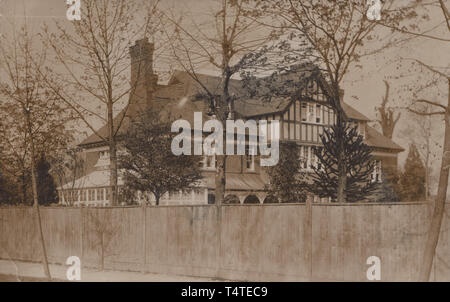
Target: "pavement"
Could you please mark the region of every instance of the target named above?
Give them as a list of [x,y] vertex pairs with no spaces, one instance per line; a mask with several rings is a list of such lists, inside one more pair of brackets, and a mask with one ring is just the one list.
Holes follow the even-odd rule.
[[[200,277],[158,274],[120,271],[101,271],[93,269],[83,268],[81,270],[81,281],[84,282],[203,282],[220,281],[215,279]],[[45,281],[45,276],[43,266],[41,263],[36,263],[20,261],[4,260],[0,260],[0,281]],[[69,266],[54,264],[50,264],[49,266],[52,279],[56,281],[67,281],[66,273]]]

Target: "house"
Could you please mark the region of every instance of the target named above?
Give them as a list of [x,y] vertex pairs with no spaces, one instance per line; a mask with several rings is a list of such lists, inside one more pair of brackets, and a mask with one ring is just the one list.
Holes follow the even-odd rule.
[[[307,172],[316,161],[312,148],[320,147],[320,136],[325,128],[333,124],[335,120],[335,114],[328,105],[315,77],[305,74],[305,78],[310,76],[302,89],[302,96],[297,99],[289,97],[277,97],[266,103],[258,99],[246,98],[237,98],[235,103],[236,119],[278,120],[280,124],[280,140],[297,142],[301,147],[301,156],[304,160],[304,168]],[[126,133],[132,118],[139,112],[150,106],[160,110],[161,114],[170,114],[174,118],[187,120],[193,124],[194,112],[202,112],[203,122],[211,118],[208,114],[209,108],[207,102],[194,96],[202,92],[202,88],[187,72],[175,71],[166,85],[159,85],[152,68],[153,45],[145,39],[137,41],[130,49],[131,59],[131,77],[136,79],[138,66],[146,65],[145,72],[139,79],[134,96],[130,98],[128,110],[120,112],[115,118],[115,126],[119,137]],[[68,190],[69,186],[59,187],[60,199],[63,203],[68,201],[78,203],[104,205],[109,203],[109,166],[108,146],[95,133],[79,144],[85,151],[88,165],[86,174],[69,187],[77,189]],[[268,177],[260,165],[258,156],[246,155],[235,155],[227,157],[226,176],[226,199],[247,203],[264,202],[267,194],[264,188],[268,181]],[[372,177],[373,181],[381,181],[381,167],[396,167],[398,153],[404,149],[368,125],[368,118],[342,100],[342,106],[347,116],[358,128],[359,133],[364,137],[366,143],[373,148],[373,156],[376,161],[376,167]],[[202,165],[202,173],[204,177],[201,182],[190,190],[168,193],[159,200],[161,205],[213,203],[215,184],[215,156],[205,156]],[[219,86],[220,78],[206,75],[198,75],[203,85],[212,90]],[[240,80],[231,80],[230,93],[237,96],[242,95],[243,89]],[[108,136],[106,126],[98,130],[102,136]],[[119,176],[118,186],[123,186],[122,181]]]

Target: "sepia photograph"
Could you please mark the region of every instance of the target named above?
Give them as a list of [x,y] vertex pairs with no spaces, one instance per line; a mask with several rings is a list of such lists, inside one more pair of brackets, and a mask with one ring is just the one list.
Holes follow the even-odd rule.
[[316,290],[329,283],[450,282],[450,215],[449,206],[450,131],[450,0],[0,0],[0,284],[33,283],[145,283],[177,298],[194,297],[213,299],[279,296],[283,285],[298,289],[307,284],[320,283]]

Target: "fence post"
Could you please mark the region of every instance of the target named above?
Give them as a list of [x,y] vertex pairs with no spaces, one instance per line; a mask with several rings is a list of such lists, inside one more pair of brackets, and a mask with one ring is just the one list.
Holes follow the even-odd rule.
[[313,250],[312,252],[313,246],[313,232],[312,225],[313,221],[312,216],[313,211],[312,210],[312,200],[309,195],[308,197],[307,195],[306,202],[306,215],[305,224],[307,237],[306,240],[306,248],[309,267],[308,268],[308,277],[309,281],[313,281]]
[[217,209],[217,229],[216,227],[217,233],[217,249],[216,253],[217,261],[217,270],[216,277],[220,279],[221,278],[221,274],[222,254],[222,242],[221,238],[222,230],[222,205],[220,204],[216,204],[215,206]]
[[81,270],[83,268],[84,260],[84,220],[83,211],[83,207],[84,206],[80,205],[80,249],[81,267],[80,266]]
[[142,272],[145,273],[147,272],[146,264],[147,262],[147,254],[146,235],[146,205],[144,201],[143,203],[142,210],[143,224],[142,222],[143,228],[143,265]]

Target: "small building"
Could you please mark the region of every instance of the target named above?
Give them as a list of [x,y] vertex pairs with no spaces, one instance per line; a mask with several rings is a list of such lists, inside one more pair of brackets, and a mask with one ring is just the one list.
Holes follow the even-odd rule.
[[[257,99],[236,98],[235,105],[236,119],[269,120],[278,120],[280,124],[280,140],[299,143],[305,171],[311,170],[311,166],[316,164],[316,159],[312,149],[321,146],[320,137],[324,129],[335,122],[335,114],[327,102],[314,76],[305,74],[306,80],[300,96],[296,99],[281,97],[273,98],[269,104]],[[196,97],[203,89],[187,72],[175,71],[166,85],[157,84],[157,76],[153,71],[153,45],[144,39],[138,41],[130,48],[131,60],[131,79],[137,76],[137,63],[142,62],[148,67],[138,83],[134,97],[130,99],[128,109],[119,113],[115,118],[115,128],[119,124],[118,138],[126,132],[134,115],[151,106],[177,119],[185,119],[193,125],[194,112],[201,112],[203,121],[210,119],[208,102]],[[58,188],[62,203],[94,205],[109,205],[109,162],[108,145],[93,133],[79,145],[86,153],[87,165],[86,174],[73,184]],[[246,155],[233,155],[227,157],[226,170],[226,189],[225,198],[227,202],[253,203],[258,202],[263,203],[267,195],[265,187],[269,179],[260,165],[258,156],[249,155],[246,151]],[[358,128],[366,143],[373,148],[373,156],[376,161],[376,167],[372,176],[373,181],[382,181],[381,167],[397,167],[397,155],[404,149],[368,125],[368,118],[349,105],[345,103],[342,96],[342,106],[347,116]],[[215,179],[215,156],[205,156],[202,165],[203,180],[189,190],[167,193],[160,200],[160,205],[191,204],[201,204],[214,203]],[[198,74],[199,80],[211,90],[219,86],[220,77]],[[230,80],[230,94],[238,96],[244,94],[240,80]],[[108,132],[106,126],[97,131],[106,138]],[[119,175],[118,188],[124,184]]]

